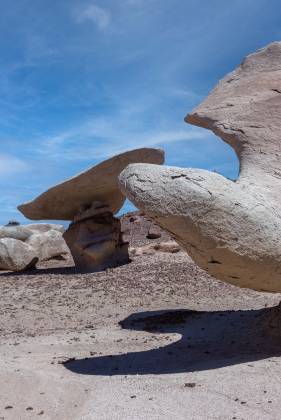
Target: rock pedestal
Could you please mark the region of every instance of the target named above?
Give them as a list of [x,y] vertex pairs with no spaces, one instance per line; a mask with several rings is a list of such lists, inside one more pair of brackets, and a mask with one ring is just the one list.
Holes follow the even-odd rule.
[[123,153],[105,161],[70,179],[51,188],[29,203],[22,204],[18,208],[25,216],[33,220],[68,220],[72,222],[64,235],[64,239],[69,247],[78,270],[84,272],[93,272],[124,264],[129,262],[128,244],[123,242],[120,221],[113,216],[122,208],[126,198],[119,188],[118,183],[118,176],[129,163],[143,162],[158,165],[164,162],[164,153],[161,149],[142,148]]
[[118,266],[129,262],[128,243],[123,241],[122,236],[120,220],[114,217],[112,213],[108,211],[107,212],[82,219],[73,222],[66,231],[63,236],[71,252],[77,269],[83,272],[94,272],[103,270],[107,268]]

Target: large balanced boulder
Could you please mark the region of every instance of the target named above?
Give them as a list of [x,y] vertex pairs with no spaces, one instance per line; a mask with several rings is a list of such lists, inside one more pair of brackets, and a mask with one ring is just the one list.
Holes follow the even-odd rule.
[[97,271],[129,262],[128,244],[123,241],[120,222],[114,215],[120,210],[125,201],[126,197],[120,190],[118,183],[118,177],[124,168],[131,163],[142,162],[158,164],[162,164],[164,159],[164,151],[157,149],[143,148],[134,150],[115,156],[68,180],[51,188],[32,201],[19,206],[19,210],[27,217],[34,220],[44,219],[67,220],[72,222],[64,235],[66,241],[75,262],[76,267],[81,271]]
[[223,79],[204,102],[186,117],[186,121],[211,130],[234,148],[240,161],[240,177],[235,183],[216,173],[197,169],[188,169],[141,164],[130,165],[120,174],[120,188],[136,206],[150,216],[163,228],[169,231],[200,267],[219,279],[243,287],[248,287],[260,291],[281,292],[281,228],[280,205],[281,171],[281,42],[276,42],[247,57],[238,68]]
[[162,164],[164,159],[164,152],[159,149],[143,148],[126,152],[111,158],[66,181],[51,188],[30,202],[22,204],[17,208],[28,218],[34,220],[62,220],[73,221],[77,214],[91,206],[93,202],[98,202],[106,204],[114,215],[120,210],[124,203],[125,197],[120,190],[118,184],[118,177],[122,170],[130,163],[143,162],[147,163]]

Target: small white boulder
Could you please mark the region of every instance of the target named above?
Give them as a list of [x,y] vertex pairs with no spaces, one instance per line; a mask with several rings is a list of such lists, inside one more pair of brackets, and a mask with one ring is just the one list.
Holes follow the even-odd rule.
[[37,263],[38,259],[36,253],[33,248],[24,242],[13,238],[0,238],[0,269],[5,270],[18,271],[22,271],[32,267]]

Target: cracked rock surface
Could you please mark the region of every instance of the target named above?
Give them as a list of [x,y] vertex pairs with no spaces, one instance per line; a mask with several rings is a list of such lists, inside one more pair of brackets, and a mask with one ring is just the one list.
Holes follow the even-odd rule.
[[276,42],[248,56],[237,69],[222,79],[205,101],[186,117],[187,122],[211,130],[234,148],[240,161],[240,175],[236,182],[231,181],[216,173],[197,169],[187,169],[140,164],[130,165],[120,174],[120,185],[122,190],[134,204],[155,220],[163,228],[170,232],[189,254],[198,265],[213,276],[226,282],[260,291],[281,292],[281,244],[280,233],[281,229],[279,192],[281,185],[281,147],[280,142],[281,120],[281,42]]

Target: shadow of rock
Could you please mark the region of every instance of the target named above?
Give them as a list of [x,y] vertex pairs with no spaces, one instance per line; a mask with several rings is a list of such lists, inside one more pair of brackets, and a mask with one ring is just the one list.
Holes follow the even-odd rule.
[[52,274],[71,275],[76,274],[80,274],[79,270],[77,270],[75,266],[67,266],[63,267],[41,268],[33,268],[25,271],[9,272],[0,272],[0,277],[19,276],[32,276],[36,275],[36,276]]
[[74,373],[88,375],[125,375],[166,374],[201,371],[220,368],[241,363],[251,362],[281,355],[281,341],[270,334],[270,325],[266,320],[270,320],[273,308],[266,308],[258,310],[250,310],[210,312],[201,312],[185,310],[146,312],[133,314],[119,323],[122,328],[131,330],[144,331],[161,334],[176,333],[181,334],[181,339],[163,347],[157,347],[150,350],[131,352],[122,354],[73,360],[65,363],[65,367]]
[[[73,265],[72,266],[52,267],[48,268],[42,267],[35,267],[28,269],[24,271],[7,271],[0,273],[0,277],[18,276],[22,276],[37,275],[35,276],[54,274],[66,275],[81,274],[91,274],[97,272],[105,272],[105,269],[98,271],[86,271],[79,268]],[[121,267],[124,265],[128,265],[133,261],[130,259],[125,263],[120,263],[117,267]],[[115,268],[115,266],[111,267]]]

